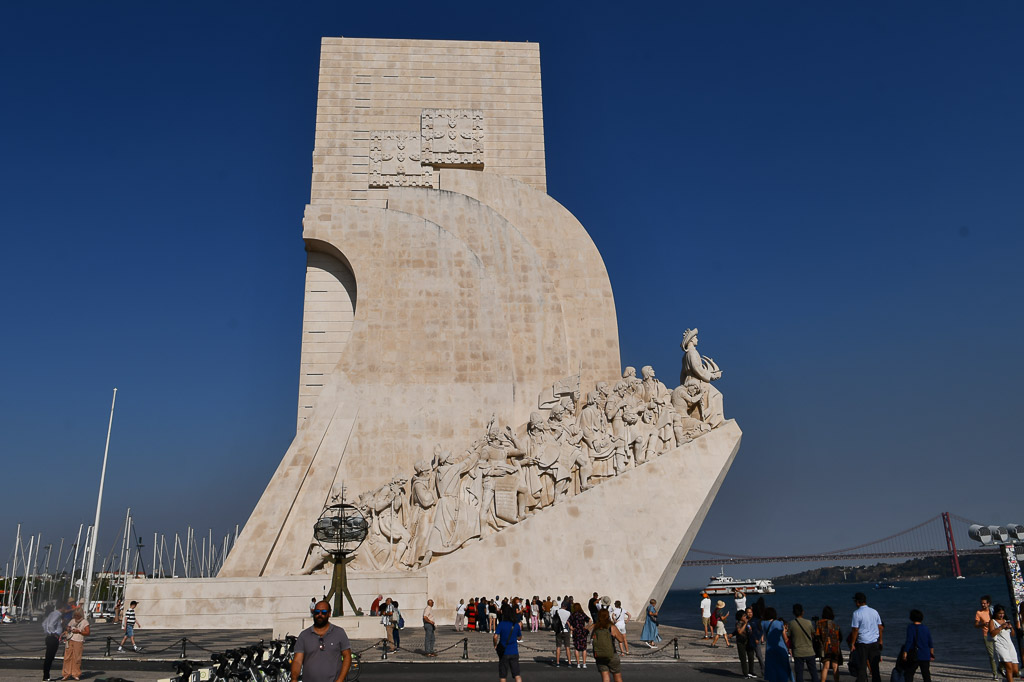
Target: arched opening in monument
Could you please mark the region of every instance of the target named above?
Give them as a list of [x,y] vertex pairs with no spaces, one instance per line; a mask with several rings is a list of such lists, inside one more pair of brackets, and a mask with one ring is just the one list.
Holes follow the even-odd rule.
[[354,274],[345,260],[324,252],[308,249],[304,299],[300,369],[298,420],[299,425],[311,415],[319,395],[338,362],[351,334],[356,305],[356,283]]

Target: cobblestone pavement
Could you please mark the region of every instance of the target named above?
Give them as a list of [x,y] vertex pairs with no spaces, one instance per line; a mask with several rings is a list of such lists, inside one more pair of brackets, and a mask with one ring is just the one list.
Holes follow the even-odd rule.
[[[123,633],[116,624],[96,623],[83,651],[83,679],[96,680],[114,676],[137,682],[154,682],[171,676],[174,661],[181,660],[183,638],[185,657],[194,661],[209,660],[209,654],[272,639],[270,630],[138,630],[136,640],[143,648],[143,652],[115,651]],[[439,626],[436,635],[437,658],[424,656],[422,627],[406,627],[401,634],[403,648],[382,658],[381,640],[364,636],[371,631],[352,638],[353,652],[360,654],[360,679],[403,680],[414,677],[426,680],[466,680],[496,675],[496,661],[489,633],[456,632],[453,626]],[[625,678],[649,680],[687,680],[739,678],[739,663],[734,647],[711,648],[698,631],[661,626],[663,641],[653,650],[638,640],[639,628],[627,633],[631,654],[622,657]],[[0,626],[0,682],[40,681],[44,642],[39,622]],[[536,633],[526,632],[520,645],[520,657],[524,667],[524,680],[560,680],[567,672],[564,660],[560,670],[554,667],[553,633],[543,630]],[[984,680],[992,678],[982,670],[944,665],[937,661],[931,668],[934,680]],[[888,678],[891,662],[883,659],[883,677]],[[600,679],[591,661],[586,673]],[[59,674],[61,660],[59,654],[53,669]],[[107,640],[111,637],[110,656],[106,656]]]

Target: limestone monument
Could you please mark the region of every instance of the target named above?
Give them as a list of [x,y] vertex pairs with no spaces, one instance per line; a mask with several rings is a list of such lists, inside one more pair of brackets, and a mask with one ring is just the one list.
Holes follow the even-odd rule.
[[440,622],[453,619],[458,599],[482,594],[613,594],[637,614],[650,598],[663,599],[740,445],[740,429],[724,416],[718,364],[698,352],[697,328],[683,331],[680,386],[669,389],[649,366],[620,368],[615,302],[603,260],[583,226],[546,192],[539,48],[537,44],[325,38],[322,45],[311,197],[302,222],[307,259],[296,435],[216,579],[135,581],[128,596],[145,602],[149,627],[269,627],[296,630],[310,599],[330,580],[312,529],[324,507],[339,499],[358,506],[369,522],[369,534],[349,567],[349,586],[358,604],[384,592],[416,608],[432,597]]

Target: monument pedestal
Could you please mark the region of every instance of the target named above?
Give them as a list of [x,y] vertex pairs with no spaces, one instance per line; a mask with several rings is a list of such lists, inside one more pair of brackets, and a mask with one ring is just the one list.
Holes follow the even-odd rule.
[[[472,597],[573,595],[583,601],[595,591],[621,601],[637,620],[643,619],[644,605],[653,597],[661,604],[739,448],[742,432],[732,419],[711,432],[602,483],[585,492],[471,544],[415,572],[349,573],[349,586],[357,605],[366,612],[378,593],[397,599],[406,615],[420,612],[429,597],[435,601],[435,618],[439,624],[452,624],[458,601]],[[126,590],[126,600],[137,600],[144,606],[148,628],[273,628],[276,633],[294,633],[309,625],[309,598],[320,598],[329,587],[330,577],[327,573],[309,576],[268,576],[249,578],[130,580]],[[379,628],[378,618],[351,618],[353,628]],[[377,637],[383,630],[371,630]]]

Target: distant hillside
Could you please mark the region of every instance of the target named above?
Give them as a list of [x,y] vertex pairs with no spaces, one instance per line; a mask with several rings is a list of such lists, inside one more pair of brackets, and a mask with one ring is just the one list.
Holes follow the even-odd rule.
[[[924,580],[953,576],[949,557],[929,557],[909,560],[901,563],[881,563],[869,566],[845,566],[825,567],[773,578],[775,585],[808,585],[875,582],[886,582],[904,580]],[[960,557],[961,572],[967,576],[1002,574],[1001,556],[995,553],[990,555],[973,555]]]

